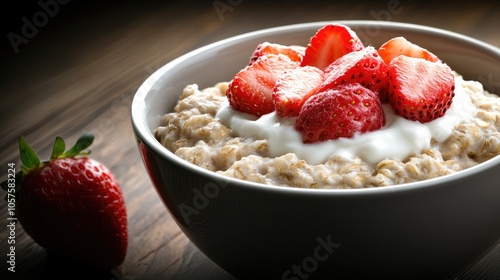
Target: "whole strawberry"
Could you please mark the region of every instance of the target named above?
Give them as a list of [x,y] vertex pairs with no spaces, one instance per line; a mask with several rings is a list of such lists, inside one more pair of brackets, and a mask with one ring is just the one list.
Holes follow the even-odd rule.
[[302,107],[297,118],[295,127],[302,135],[303,143],[309,143],[320,142],[333,139],[344,138],[351,138],[358,134],[377,130],[384,126],[385,122],[385,116],[379,99],[377,94],[357,83],[352,83],[339,86],[333,89],[329,89],[320,92],[314,95],[307,100]]
[[92,144],[94,138],[92,134],[86,133],[78,139],[74,146],[65,152],[65,144],[63,138],[57,137],[49,161],[42,162],[26,141],[21,136],[19,143],[22,165],[16,193],[18,202],[17,209],[18,218],[24,229],[37,243],[49,251],[71,258],[96,267],[110,269],[119,265],[124,261],[128,244],[127,221],[126,210],[123,196],[119,185],[110,170],[100,163],[85,156],[91,153],[86,148]]

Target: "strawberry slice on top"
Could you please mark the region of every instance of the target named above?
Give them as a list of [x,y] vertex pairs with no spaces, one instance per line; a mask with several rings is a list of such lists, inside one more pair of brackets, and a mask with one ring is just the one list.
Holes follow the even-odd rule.
[[449,66],[439,61],[433,62],[421,58],[417,58],[400,55],[393,59],[388,67],[389,85],[388,91],[389,97],[389,102],[397,114],[405,118],[423,123],[431,121],[444,115],[447,109],[451,106],[454,95],[454,75]]
[[312,143],[341,138],[350,138],[356,135],[371,131],[377,130],[384,126],[385,122],[385,116],[379,99],[377,94],[357,83],[353,83],[342,85],[333,89],[329,89],[318,93],[309,98],[304,104],[296,120],[296,129],[301,132],[304,143]]
[[274,86],[283,73],[294,68],[299,67],[299,63],[292,61],[288,56],[281,54],[276,55],[267,55],[259,57],[255,62],[241,70],[236,74],[230,82],[227,89],[226,94],[229,103],[235,110],[259,116],[275,111],[275,107],[272,95]]
[[296,62],[301,63],[303,57],[305,52],[305,47],[297,45],[284,45],[275,43],[265,42],[258,45],[251,56],[249,64],[250,65],[256,61],[259,57],[272,54],[275,55],[282,54],[288,56],[291,60]]
[[350,52],[360,50],[365,47],[355,32],[347,26],[340,24],[328,24],[319,29],[311,39],[305,50],[304,56],[302,60],[302,66],[308,65],[317,67],[322,70],[340,57]]
[[421,58],[430,61],[434,62],[440,60],[438,57],[426,49],[419,46],[410,42],[405,38],[400,36],[391,39],[386,42],[379,47],[378,52],[387,65],[396,57],[400,55],[403,55],[411,57]]
[[388,83],[387,70],[387,66],[378,53],[371,45],[366,48],[346,54],[331,64],[324,70],[325,74],[325,79],[320,89],[320,91],[331,89],[343,84],[350,83],[359,83],[363,86],[379,94],[380,98],[384,103],[387,99],[387,87]]
[[317,68],[312,66],[303,66],[291,70],[283,74],[276,84],[273,90],[273,98],[276,110],[276,114],[280,117],[296,117],[305,101],[311,96],[317,93],[323,81],[323,72]]

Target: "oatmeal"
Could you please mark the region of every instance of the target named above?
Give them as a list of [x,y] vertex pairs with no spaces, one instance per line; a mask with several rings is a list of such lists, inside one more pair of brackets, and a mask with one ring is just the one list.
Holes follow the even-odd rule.
[[248,64],[235,75],[230,82],[221,82],[212,87],[201,89],[195,84],[186,86],[173,111],[165,115],[154,135],[160,143],[182,159],[209,170],[231,177],[270,185],[306,188],[363,188],[385,186],[419,181],[455,173],[500,155],[500,98],[484,90],[479,82],[465,80],[431,52],[400,37],[391,38],[377,49],[373,46],[364,46],[355,33],[347,26],[339,24],[327,24],[314,35],[306,46],[289,46],[266,42],[259,44],[251,55]]
[[[444,137],[438,134],[431,138],[428,146],[407,155],[388,157],[372,162],[362,156],[337,150],[319,162],[309,161],[292,152],[282,151],[271,153],[269,140],[265,139],[264,135],[246,136],[239,136],[229,127],[223,124],[217,116],[227,105],[226,90],[229,83],[220,83],[212,87],[201,90],[194,84],[185,88],[173,112],[166,114],[155,132],[155,136],[163,145],[182,159],[212,171],[236,178],[265,184],[309,188],[360,188],[384,186],[423,180],[457,172],[492,158],[500,154],[500,98],[483,90],[481,83],[470,81],[465,81],[460,77],[456,77],[457,92],[461,91],[473,106],[473,110],[464,108],[457,102],[457,110],[470,112],[470,117],[462,117]],[[247,116],[250,122],[259,118]],[[325,153],[320,147],[319,155]]]

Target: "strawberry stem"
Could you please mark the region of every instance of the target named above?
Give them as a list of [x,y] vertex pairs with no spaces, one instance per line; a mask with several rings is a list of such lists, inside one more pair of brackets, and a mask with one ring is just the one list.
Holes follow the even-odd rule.
[[84,150],[87,148],[91,145],[94,139],[94,135],[89,132],[85,132],[77,141],[73,147],[72,147],[67,151],[58,156],[58,158],[74,157],[80,155],[86,155],[90,154],[90,150]]
[[[92,143],[94,139],[94,135],[89,132],[85,132],[68,151],[65,152],[66,145],[64,140],[58,136],[56,137],[50,158],[50,160],[87,155],[90,154],[90,150],[86,150]],[[17,192],[25,176],[34,170],[42,167],[47,161],[42,162],[37,154],[24,138],[21,136],[18,143],[21,161],[22,163],[21,170],[15,174],[15,188]],[[9,181],[7,180],[0,183],[1,188],[7,192],[9,185]],[[5,199],[7,200],[7,193]]]
[[57,158],[64,153],[65,149],[65,143],[63,139],[61,137],[57,136],[55,140],[52,152],[50,159],[55,159]]
[[21,161],[23,165],[21,167],[22,172],[25,174],[29,173],[30,171],[40,167],[42,164],[38,155],[37,154],[31,147],[24,138],[24,137],[21,136],[19,140],[19,148]]
[[[85,132],[70,149],[65,152],[66,147],[65,142],[61,137],[57,136],[55,140],[50,158],[52,160],[59,158],[65,158],[91,154],[90,153],[90,150],[84,150],[91,145],[94,139],[94,135],[89,132]],[[21,136],[19,140],[19,147],[20,155],[22,163],[21,170],[24,176],[30,172],[38,168],[42,167],[45,162],[41,162],[39,157],[37,154],[22,136]]]

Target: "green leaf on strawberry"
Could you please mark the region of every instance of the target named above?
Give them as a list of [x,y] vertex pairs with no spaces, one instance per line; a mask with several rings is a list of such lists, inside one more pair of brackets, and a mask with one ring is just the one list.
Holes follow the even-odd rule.
[[[16,214],[26,233],[37,243],[49,251],[76,261],[85,263],[95,267],[110,269],[122,263],[125,257],[128,243],[127,220],[125,203],[120,186],[110,170],[102,164],[86,156],[91,152],[87,149],[92,143],[95,137],[90,133],[84,133],[71,148],[65,151],[66,145],[62,137],[56,137],[49,160],[41,161],[39,157],[22,136],[19,140],[19,147],[22,164],[21,171],[16,174],[15,182]],[[9,186],[6,182],[2,183],[2,188],[12,195],[12,182]]]
[[86,132],[79,138],[73,147],[72,147],[67,151],[61,155],[58,156],[58,158],[71,157],[86,155],[90,154],[90,150],[84,150],[86,149],[91,145],[94,139],[94,138],[93,134]]
[[[90,150],[86,150],[92,143],[94,139],[94,135],[86,131],[76,142],[69,150],[65,151],[65,141],[59,136],[57,136],[53,146],[52,152],[50,158],[52,160],[59,158],[65,158],[88,155],[90,154]],[[24,175],[26,175],[33,170],[42,167],[44,162],[45,163],[49,161],[41,162],[41,161],[38,155],[31,147],[24,138],[21,136],[19,140],[19,146],[20,156],[22,164],[23,164],[21,168]]]
[[31,170],[41,167],[42,165],[38,155],[36,153],[30,146],[22,136],[21,136],[19,140],[19,149],[21,161],[24,164],[20,167],[24,174],[28,174]]
[[57,158],[62,154],[63,154],[66,148],[65,143],[65,142],[61,137],[57,136],[55,140],[51,156],[50,158],[51,160]]

